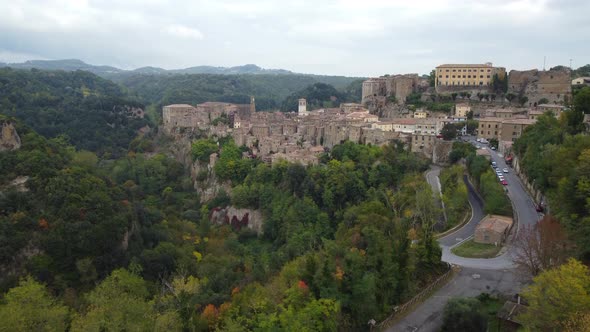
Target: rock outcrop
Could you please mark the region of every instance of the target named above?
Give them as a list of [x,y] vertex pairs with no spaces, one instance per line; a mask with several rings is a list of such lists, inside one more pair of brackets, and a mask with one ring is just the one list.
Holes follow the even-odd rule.
[[260,234],[262,233],[263,217],[261,211],[257,210],[236,208],[231,206],[224,208],[214,208],[210,214],[210,222],[220,225],[231,225],[235,229],[241,229],[246,227]]
[[0,128],[1,132],[0,137],[0,151],[10,151],[19,149],[21,146],[21,140],[12,122],[8,120],[0,120]]

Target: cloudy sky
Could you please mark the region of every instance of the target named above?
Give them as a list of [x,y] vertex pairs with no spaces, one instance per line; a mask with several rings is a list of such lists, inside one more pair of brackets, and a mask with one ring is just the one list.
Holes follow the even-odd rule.
[[77,58],[93,64],[103,64],[128,69],[151,65],[171,69],[198,65],[231,66],[253,63],[266,68],[282,68],[297,72],[357,76],[370,76],[388,73],[427,73],[439,63],[481,63],[489,61],[509,69],[543,68],[543,57],[547,56],[547,67],[559,64],[568,65],[573,58],[573,68],[590,63],[590,1],[584,0],[327,0],[304,1],[286,0],[181,0],[175,1],[153,0],[1,0],[0,5],[0,62],[18,62],[29,59],[54,59]]

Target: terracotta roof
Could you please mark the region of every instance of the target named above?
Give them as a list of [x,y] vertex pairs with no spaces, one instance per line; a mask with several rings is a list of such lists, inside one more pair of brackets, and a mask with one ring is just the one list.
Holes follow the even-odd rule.
[[172,105],[167,105],[163,107],[172,108],[182,108],[193,107],[192,105],[186,104],[170,104]]
[[566,107],[562,105],[550,104],[541,104],[539,105],[538,106],[538,107],[549,108],[556,108],[563,109]]
[[521,119],[506,119],[501,123],[515,124],[519,124],[530,125],[536,123],[536,120],[534,119],[523,118]]
[[471,67],[486,68],[490,68],[494,67],[492,65],[484,64],[444,64],[436,67],[436,68],[445,67]]
[[513,224],[513,219],[509,217],[497,215],[488,215],[481,220],[476,229],[488,229],[498,233],[502,233]]
[[418,121],[418,119],[412,118],[401,118],[397,119],[394,119],[388,122],[394,124],[415,125]]

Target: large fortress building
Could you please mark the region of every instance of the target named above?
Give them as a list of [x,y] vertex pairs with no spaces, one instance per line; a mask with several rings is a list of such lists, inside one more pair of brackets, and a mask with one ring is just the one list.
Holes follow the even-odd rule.
[[376,78],[371,78],[363,82],[362,89],[362,104],[365,105],[370,102],[384,102],[388,97],[394,100],[398,103],[404,103],[408,95],[419,90],[425,90],[428,86],[428,80],[419,76],[416,74],[406,74],[404,75],[389,75]]
[[444,64],[436,67],[435,72],[435,86],[437,92],[442,92],[456,90],[466,90],[489,89],[491,86],[495,75],[497,74],[499,78],[504,78],[506,75],[506,69],[503,67],[493,67],[491,62],[483,64]]

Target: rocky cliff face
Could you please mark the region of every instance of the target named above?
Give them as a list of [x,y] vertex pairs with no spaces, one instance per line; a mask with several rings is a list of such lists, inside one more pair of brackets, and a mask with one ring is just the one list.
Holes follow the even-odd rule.
[[21,146],[21,141],[19,136],[12,122],[8,120],[0,120],[0,131],[1,129],[0,138],[0,151],[10,151],[19,149]]
[[210,218],[210,222],[220,225],[231,225],[235,229],[240,229],[246,227],[260,234],[262,233],[263,216],[260,210],[242,209],[229,206],[225,208],[215,208],[211,211]]

